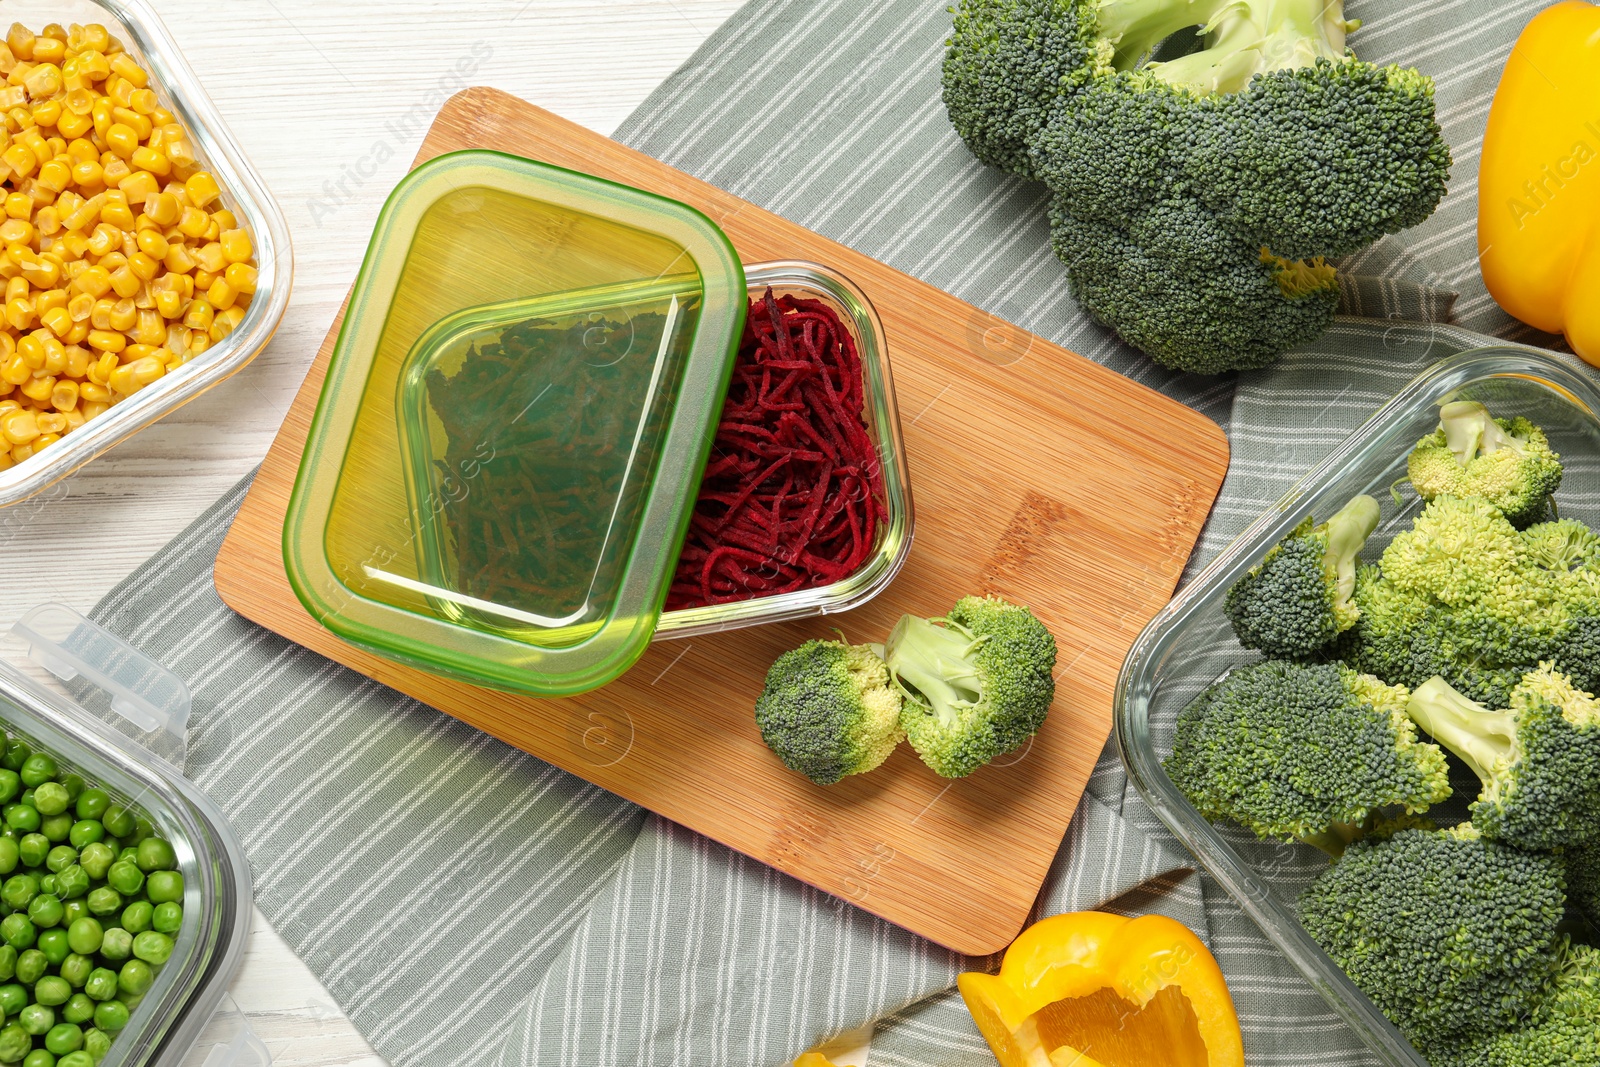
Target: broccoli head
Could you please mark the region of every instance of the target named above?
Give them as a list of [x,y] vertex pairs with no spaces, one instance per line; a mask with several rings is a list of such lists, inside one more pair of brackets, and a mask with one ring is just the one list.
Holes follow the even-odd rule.
[[[1348,54],[1342,0],[960,0],[944,63],[944,94],[952,122],[978,159],[1045,182],[1052,190],[1053,247],[1066,266],[1074,295],[1091,315],[1167,367],[1206,374],[1265,365],[1284,351],[1319,336],[1330,324],[1338,296],[1337,277],[1326,257],[1344,255],[1429,217],[1444,194],[1451,159],[1435,118],[1432,82],[1414,71],[1371,65]],[[1152,60],[1198,30],[1201,48],[1164,61]]]
[[1438,743],[1462,759],[1482,782],[1483,790],[1471,809],[1473,825],[1486,837],[1525,848],[1547,850],[1595,836],[1600,829],[1600,703],[1547,664],[1528,674],[1512,691],[1508,708],[1494,711],[1463,696],[1438,677],[1415,689],[1408,706],[1409,716]]
[[871,771],[883,763],[905,735],[900,727],[901,695],[892,685],[880,648],[867,645],[851,645],[838,641],[813,640],[779,657],[768,672],[765,687],[756,704],[756,720],[764,740],[787,767],[822,785],[837,783],[842,777]]
[[1564,940],[1558,930],[1564,916],[1563,874],[1559,857],[1527,852],[1482,839],[1469,825],[1446,831],[1405,830],[1387,840],[1357,842],[1303,893],[1298,903],[1301,922],[1310,935],[1418,1048],[1425,1052],[1506,1031],[1532,1013],[1560,963]]
[[1495,505],[1514,526],[1525,527],[1546,517],[1550,499],[1562,480],[1563,469],[1543,430],[1525,419],[1493,419],[1484,405],[1473,402],[1455,402],[1442,405],[1440,426],[1435,433],[1421,439],[1408,458],[1409,478],[1421,498],[1429,501],[1441,495],[1482,498]]
[[1587,917],[1592,924],[1600,928],[1600,835],[1569,846],[1563,850],[1567,874],[1569,902]]
[[998,756],[1025,743],[1043,724],[1054,697],[1055,640],[1044,625],[1027,609],[996,598],[966,597],[941,621],[906,615],[896,625],[885,647],[888,669],[905,697],[900,719],[907,737],[926,765],[945,778],[965,777]]
[[1168,774],[1204,817],[1237,821],[1264,839],[1300,840],[1338,855],[1369,819],[1390,806],[1416,814],[1450,796],[1446,758],[1436,746],[1418,742],[1416,727],[1406,715],[1408,692],[1334,664],[1307,665],[1269,660],[1236,669],[1185,708],[1178,718],[1173,751],[1165,765]]
[[1464,1067],[1600,1067],[1600,949],[1588,946],[1572,946],[1567,950],[1559,972],[1530,1018],[1516,1029],[1467,1047],[1455,1060]]
[[1381,518],[1377,501],[1365,495],[1357,497],[1319,526],[1310,515],[1228,591],[1224,608],[1241,645],[1277,657],[1305,657],[1325,648],[1357,622],[1359,614],[1353,600],[1357,574],[1357,556]]
[[1600,671],[1600,549],[1592,533],[1576,522],[1542,523],[1518,532],[1495,505],[1483,499],[1439,496],[1428,504],[1409,530],[1394,537],[1377,567],[1358,571],[1354,601],[1360,614],[1353,638],[1339,647],[1352,666],[1392,683],[1415,687],[1437,674],[1470,699],[1504,707],[1523,675],[1549,660],[1583,687],[1592,687]]

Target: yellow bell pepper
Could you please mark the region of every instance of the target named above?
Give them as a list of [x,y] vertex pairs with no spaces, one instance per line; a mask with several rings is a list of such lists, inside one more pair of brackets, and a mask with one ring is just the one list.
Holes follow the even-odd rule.
[[1566,0],[1541,12],[1527,26],[1512,52],[1491,107],[1480,166],[1479,201],[1479,259],[1488,290],[1511,315],[1545,332],[1565,334],[1572,349],[1589,362],[1600,366],[1600,8],[1582,0]]
[[1057,915],[1030,926],[1007,950],[999,974],[967,973],[958,978],[959,989],[977,1025],[1002,1067],[1244,1067],[1243,1043],[1233,1004],[1220,968],[1203,943],[1182,924],[1161,916],[1129,918],[1096,912]]

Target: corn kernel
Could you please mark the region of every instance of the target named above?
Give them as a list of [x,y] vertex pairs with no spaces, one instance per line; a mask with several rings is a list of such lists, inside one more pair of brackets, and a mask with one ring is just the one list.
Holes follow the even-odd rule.
[[42,315],[51,310],[64,310],[68,301],[68,295],[64,289],[52,289],[38,293],[34,298],[34,304],[36,312]]
[[13,386],[21,385],[32,378],[33,368],[29,367],[19,352],[12,354],[0,367],[0,379]]
[[19,387],[18,392],[41,405],[47,404],[55,383],[55,378],[50,376],[36,377]]
[[41,317],[43,324],[59,337],[64,337],[70,333],[74,324],[70,313],[64,308],[58,308],[47,310]]
[[193,255],[186,246],[179,244],[170,244],[164,258],[164,262],[168,270],[183,276],[193,270],[196,264]]
[[[209,273],[214,275],[222,273],[231,261],[227,256],[224,245],[219,242],[211,242],[201,247],[196,254],[196,260],[200,267]],[[4,225],[0,225],[0,233],[4,233]]]
[[166,371],[165,363],[153,356],[147,356],[132,363],[119,367],[111,376],[109,384],[113,391],[125,395],[131,395],[165,375]]
[[7,218],[27,220],[31,218],[35,207],[33,199],[25,194],[18,192],[13,192],[6,196],[4,202],[4,211]]
[[87,338],[90,347],[103,352],[119,353],[127,346],[127,340],[122,334],[108,330],[91,330]]
[[123,298],[116,303],[111,314],[111,326],[113,330],[123,333],[127,333],[133,329],[137,322],[137,308],[132,298]]
[[93,330],[108,331],[112,329],[111,320],[112,309],[115,305],[115,301],[109,298],[103,298],[95,302],[89,321]]
[[205,298],[197,298],[190,305],[183,321],[185,326],[194,331],[208,331],[214,320],[214,308]]
[[178,292],[166,289],[155,292],[156,309],[163,319],[170,320],[179,318],[183,311],[184,297]]
[[133,172],[126,161],[112,153],[112,158],[108,161],[102,159],[102,165],[104,169],[104,181],[109,186],[117,186]]
[[129,300],[137,294],[142,286],[142,279],[127,265],[123,265],[110,274],[113,291],[120,297]]
[[21,276],[32,285],[42,290],[55,286],[60,278],[61,266],[51,258],[36,257],[30,261],[20,264]]
[[164,259],[170,246],[164,237],[158,232],[151,230],[142,230],[137,233],[137,243],[140,251],[155,260],[160,260]]
[[38,161],[34,153],[21,143],[13,143],[0,157],[9,167],[15,176],[27,178],[37,169]]
[[50,399],[51,406],[58,412],[67,412],[74,411],[78,406],[80,395],[80,388],[78,382],[68,379],[58,379],[53,388]]
[[132,85],[132,89],[142,89],[148,85],[148,76],[127,53],[120,53],[111,58],[110,67],[111,71]]
[[35,336],[30,334],[20,338],[17,343],[16,354],[28,368],[30,373],[43,369],[46,355],[42,342]]
[[224,278],[217,278],[206,292],[206,300],[218,311],[222,311],[232,308],[238,296],[237,291],[230,286]]
[[45,365],[42,369],[45,374],[53,376],[61,374],[65,371],[67,363],[67,355],[65,347],[59,340],[52,336],[46,336],[40,339],[46,353]]
[[185,184],[185,188],[190,204],[196,208],[203,209],[220,197],[220,188],[212,175],[206,172],[201,172],[191,176]]
[[[88,375],[92,381],[101,386],[105,386],[110,376],[120,365],[120,361],[115,353],[106,353],[96,360],[89,370]],[[102,397],[97,393],[92,394],[86,388],[83,393],[85,399],[93,400],[100,399],[110,399],[108,394]]]
[[173,193],[165,192],[146,202],[146,212],[155,224],[164,228],[177,225],[182,216],[183,206]]
[[235,261],[227,267],[224,275],[227,282],[237,293],[244,295],[253,294],[256,290],[258,275],[257,268],[249,264]]
[[128,257],[127,267],[141,282],[140,288],[143,289],[143,284],[151,281],[160,273],[161,263],[140,249]]
[[47,37],[39,37],[35,39],[33,58],[34,62],[49,63],[59,63],[65,58],[67,49],[65,42]]
[[0,417],[0,435],[11,445],[25,444],[35,439],[39,434],[36,416],[33,412],[25,409],[9,412]]
[[81,382],[87,375],[91,361],[91,354],[89,350],[78,344],[67,344],[66,349],[67,355],[66,374],[70,378]]
[[213,344],[208,331],[191,331],[188,349],[191,356],[197,356],[208,350]]
[[33,100],[45,100],[63,91],[64,85],[61,69],[53,63],[46,62],[31,68],[23,81],[23,87]]
[[97,222],[106,203],[106,194],[102,192],[90,197],[62,220],[63,226],[69,231],[81,231],[89,228]]
[[65,113],[64,104],[58,99],[49,99],[34,104],[32,111],[32,118],[36,125],[47,128],[56,126]]
[[178,224],[178,228],[186,237],[199,239],[203,237],[210,224],[210,218],[205,212],[195,207],[184,207],[182,216]]
[[197,269],[192,275],[186,276],[186,279],[191,280],[196,291],[202,294],[216,282],[217,275],[203,269]]
[[139,310],[134,336],[137,343],[146,345],[159,346],[165,342],[167,334],[165,321],[157,310]]
[[139,147],[133,150],[131,158],[131,165],[143,172],[148,172],[154,175],[163,176],[171,172],[172,168],[171,161],[159,151],[146,147]]

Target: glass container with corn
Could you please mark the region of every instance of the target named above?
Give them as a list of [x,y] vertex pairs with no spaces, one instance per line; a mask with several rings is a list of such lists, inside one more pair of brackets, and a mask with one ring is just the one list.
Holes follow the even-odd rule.
[[222,191],[211,173],[201,170],[189,134],[159,99],[148,75],[103,25],[46,26],[38,35],[15,23],[0,46],[0,249],[0,278],[6,287],[0,314],[0,472],[21,463],[228,336],[243,320],[256,286],[255,250],[250,234],[222,201]]

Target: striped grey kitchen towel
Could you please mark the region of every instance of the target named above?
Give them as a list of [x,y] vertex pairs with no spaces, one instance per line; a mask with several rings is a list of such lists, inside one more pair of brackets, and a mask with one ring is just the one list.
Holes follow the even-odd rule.
[[[878,1018],[871,1063],[929,1066],[992,1062],[950,988],[957,972],[994,961],[962,959],[640,810],[232,616],[211,589],[210,566],[242,485],[100,604],[96,616],[186,677],[196,696],[190,773],[227,809],[247,845],[262,911],[321,978],[380,1053],[398,1065],[779,1065],[820,1039]],[[1370,23],[1353,42],[1371,59],[1413,62],[1438,76],[1441,116],[1459,161],[1452,196],[1432,221],[1347,263],[1347,308],[1388,324],[1344,320],[1323,340],[1256,375],[1208,380],[1160,370],[1081,316],[1049,251],[1040,189],[977,166],[950,130],[938,98],[937,67],[949,17],[938,0],[753,0],[652,96],[620,130],[619,139],[922,278],[1175,397],[1229,426],[1235,462],[1195,562],[1210,558],[1288,485],[1422,366],[1478,340],[1435,319],[1540,343],[1497,311],[1474,270],[1474,173],[1488,101],[1516,33],[1542,2],[1469,0],[1425,7],[1394,0],[1350,0],[1349,13]],[[1105,755],[1040,901],[1041,912],[1097,906],[1166,911],[1206,935],[1233,984],[1252,1065],[1370,1064],[1370,1056],[1211,881],[1198,875]],[[1306,860],[1293,851],[1280,861],[1286,877],[1304,876]]]

